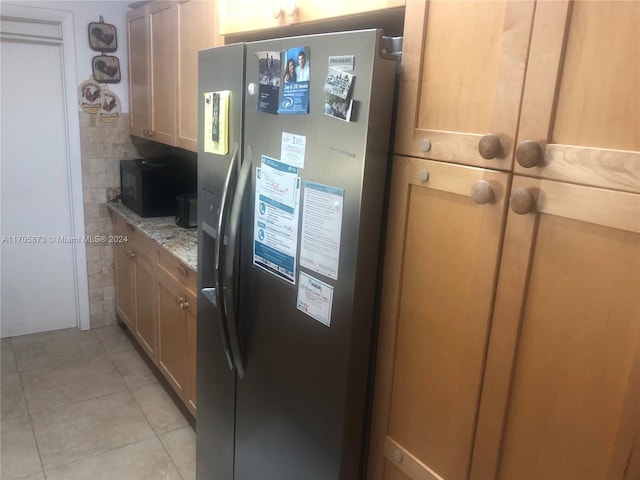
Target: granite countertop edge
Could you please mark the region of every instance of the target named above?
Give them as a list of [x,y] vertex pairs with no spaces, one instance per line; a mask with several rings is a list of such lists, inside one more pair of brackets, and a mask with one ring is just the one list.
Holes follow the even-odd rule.
[[137,214],[120,202],[107,202],[108,208],[123,217],[134,226],[151,239],[158,243],[193,271],[197,271],[197,229],[186,229],[176,225],[174,216],[162,217],[142,217]]

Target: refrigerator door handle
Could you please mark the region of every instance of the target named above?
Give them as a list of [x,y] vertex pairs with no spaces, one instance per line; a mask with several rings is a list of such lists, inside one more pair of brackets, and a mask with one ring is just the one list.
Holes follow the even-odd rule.
[[241,168],[231,209],[229,222],[228,243],[225,256],[224,285],[223,295],[225,299],[227,314],[229,336],[237,375],[241,380],[244,376],[245,368],[239,340],[238,316],[236,310],[237,300],[236,287],[238,283],[239,239],[242,209],[252,167],[252,157],[250,147]]
[[211,302],[218,310],[220,318],[220,328],[225,355],[230,370],[233,370],[234,361],[230,341],[226,307],[225,309],[223,279],[223,252],[227,237],[226,232],[226,228],[228,221],[231,199],[235,190],[233,180],[236,174],[238,167],[239,156],[237,142],[232,150],[231,160],[225,181],[220,208],[220,212],[218,220],[218,233],[214,247],[214,280],[215,288],[208,293],[216,300]]

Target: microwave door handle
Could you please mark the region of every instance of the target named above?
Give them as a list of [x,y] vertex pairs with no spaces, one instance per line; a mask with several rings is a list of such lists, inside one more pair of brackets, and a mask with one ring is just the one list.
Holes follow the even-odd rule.
[[229,219],[228,242],[225,254],[225,268],[223,274],[224,281],[223,295],[225,302],[227,314],[229,337],[237,374],[240,379],[244,378],[245,367],[239,339],[238,313],[235,308],[238,304],[236,290],[238,284],[239,256],[239,237],[242,209],[252,166],[252,159],[251,150],[249,149],[240,171]]
[[236,142],[232,152],[231,159],[224,186],[219,215],[217,236],[214,247],[214,279],[215,291],[211,292],[215,297],[215,305],[219,312],[220,328],[225,355],[230,370],[233,370],[233,360],[228,328],[227,315],[223,294],[223,252],[225,248],[226,227],[228,223],[227,218],[229,214],[231,198],[235,189],[234,181],[236,176],[238,159],[238,146]]

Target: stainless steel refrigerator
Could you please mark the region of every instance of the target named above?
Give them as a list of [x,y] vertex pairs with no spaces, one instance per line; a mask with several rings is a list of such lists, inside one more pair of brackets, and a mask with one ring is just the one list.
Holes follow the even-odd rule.
[[199,52],[199,61],[197,404],[197,478],[201,480],[352,480],[361,477],[365,456],[367,395],[376,311],[376,282],[398,56],[389,54],[380,29],[232,44]]

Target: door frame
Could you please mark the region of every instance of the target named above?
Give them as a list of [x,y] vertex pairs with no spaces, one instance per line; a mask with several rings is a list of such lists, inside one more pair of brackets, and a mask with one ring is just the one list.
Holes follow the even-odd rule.
[[[63,55],[64,95],[65,115],[67,134],[67,172],[69,179],[69,195],[71,215],[71,236],[84,239],[85,232],[81,160],[80,130],[77,100],[77,83],[75,40],[73,13],[69,11],[56,10],[7,4],[2,4],[0,11],[0,18],[10,18],[17,21],[55,24],[59,25],[61,45]],[[86,246],[84,242],[77,242],[72,245],[73,249],[76,314],[76,325],[82,330],[90,330],[90,314]],[[3,31],[2,36],[12,36]]]

